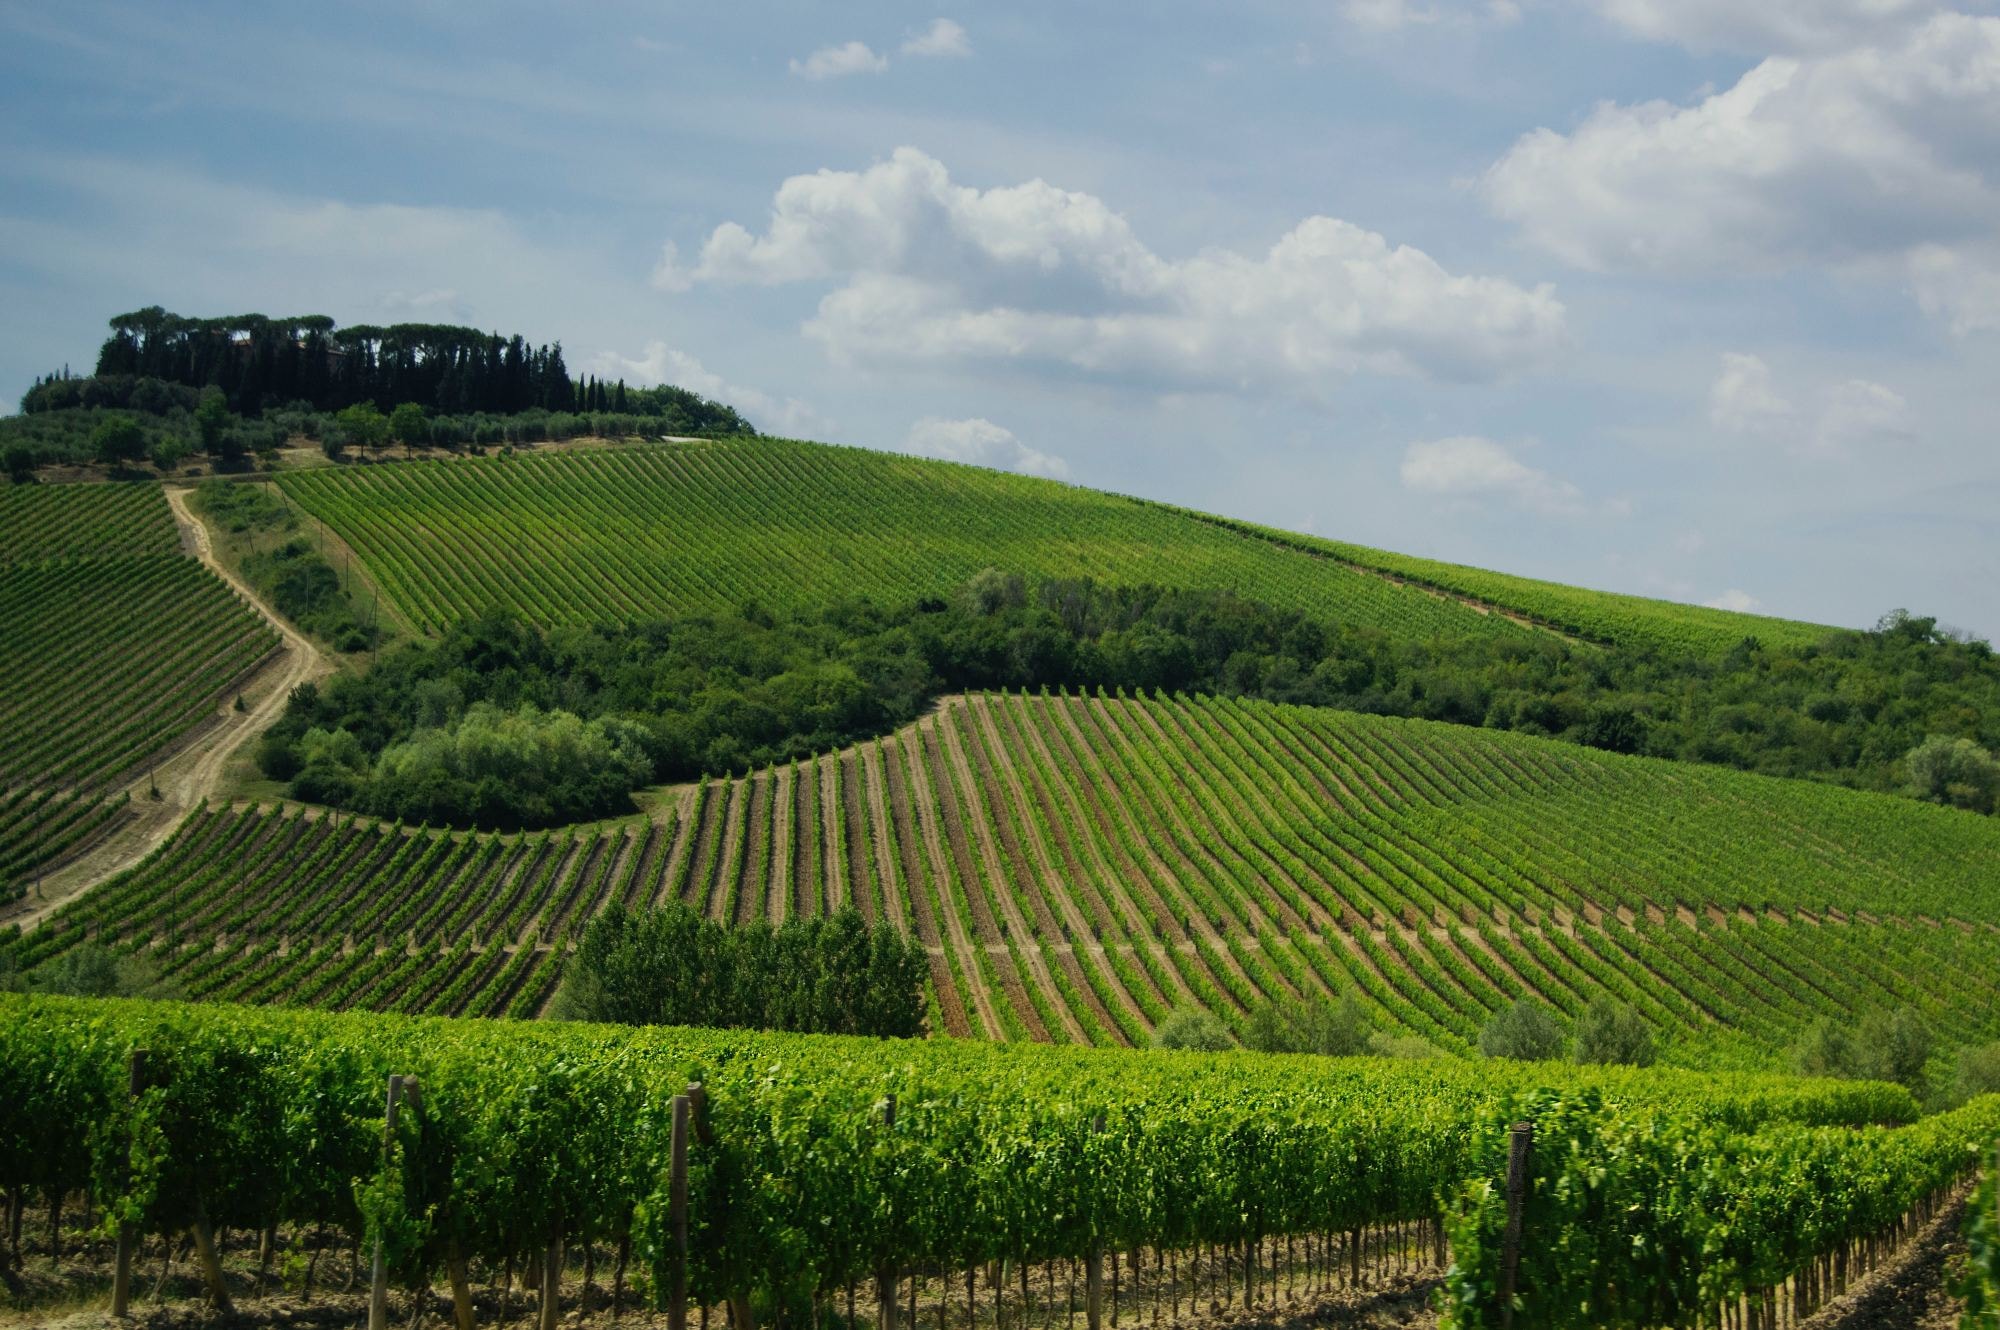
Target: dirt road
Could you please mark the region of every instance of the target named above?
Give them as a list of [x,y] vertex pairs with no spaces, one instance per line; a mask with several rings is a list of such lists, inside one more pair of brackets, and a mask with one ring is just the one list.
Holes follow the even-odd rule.
[[[228,759],[241,745],[280,716],[292,688],[332,673],[333,663],[320,649],[281,618],[245,583],[216,558],[207,529],[190,509],[188,489],[167,488],[165,495],[188,551],[242,596],[280,636],[283,644],[241,688],[246,711],[234,710],[234,694],[218,701],[212,719],[182,741],[148,774],[142,774],[129,784],[131,817],[121,822],[113,832],[42,878],[40,898],[33,894],[0,912],[0,925],[17,923],[28,932],[62,905],[135,864],[167,839],[186,815],[218,790]],[[150,787],[156,781],[160,798],[151,798]]]

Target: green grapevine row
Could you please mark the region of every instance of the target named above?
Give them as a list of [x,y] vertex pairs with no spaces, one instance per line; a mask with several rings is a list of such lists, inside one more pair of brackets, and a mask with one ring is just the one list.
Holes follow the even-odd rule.
[[[1670,1108],[1616,1102],[1594,1089],[1539,1088],[1493,1107],[1472,1135],[1477,1144],[1450,1228],[1455,1261],[1447,1282],[1452,1305],[1445,1322],[1457,1330],[1510,1324],[1523,1330],[1720,1325],[1743,1309],[1751,1325],[1801,1321],[1881,1250],[1882,1240],[1935,1213],[1943,1196],[1990,1156],[2000,1129],[2000,1096],[1987,1096],[1949,1113],[1898,1129],[1768,1122],[1746,1131]],[[1510,1123],[1519,1121],[1531,1130],[1521,1192],[1517,1267],[1511,1298],[1505,1298]]]
[[152,483],[61,485],[13,485],[0,490],[0,566],[63,559],[175,554],[180,550],[178,535],[160,487]]
[[[682,792],[665,820],[515,836],[449,834],[286,810],[206,810],[141,867],[68,906],[20,946],[32,965],[92,936],[156,953],[196,996],[260,995],[322,1005],[531,1016],[551,990],[580,925],[608,902],[681,900],[722,920],[774,919],[852,904],[915,935],[930,954],[936,1029],[955,1035],[1099,1044],[1140,1043],[1176,1007],[1203,1006],[1237,1027],[1252,1006],[1276,998],[1357,992],[1381,1025],[1465,1051],[1490,1013],[1527,996],[1573,1016],[1600,994],[1632,1004],[1670,1044],[1777,1049],[1814,1018],[1913,1005],[1952,1043],[2000,1035],[2000,935],[1979,877],[2000,850],[1991,821],[1895,801],[1833,788],[1609,755],[1518,736],[1248,702],[971,695],[880,743]],[[255,968],[223,980],[189,967],[215,951],[257,953]],[[421,953],[437,992],[397,971]]]
[[45,789],[24,788],[0,792],[0,902],[5,900],[10,886],[22,891],[35,870],[91,842],[127,816],[129,795],[123,793],[110,798]]
[[354,547],[389,596],[418,624],[432,629],[497,604],[540,624],[607,621],[737,607],[752,599],[771,605],[818,604],[831,593],[897,601],[948,593],[992,564],[1030,574],[1234,589],[1268,602],[1419,638],[1518,633],[1518,626],[1424,593],[1123,498],[1029,478],[895,455],[761,439],[555,455],[286,473],[279,482],[290,496]]
[[1630,595],[1597,591],[1463,566],[1224,519],[1200,518],[1232,531],[1263,539],[1283,548],[1315,553],[1340,563],[1530,617],[1537,622],[1595,641],[1657,650],[1674,654],[1703,653],[1717,656],[1751,637],[1771,646],[1805,647],[1820,643],[1831,630],[1827,626]]
[[0,706],[0,782],[88,785],[114,778],[200,722],[228,686],[256,666],[278,644],[275,634],[219,580],[191,558],[144,556],[17,566],[0,571],[0,622],[16,627],[0,638],[0,673],[10,681],[7,698]]
[[[1815,1141],[1851,1141],[1855,1157],[1912,1170],[1920,1154],[1886,1155],[1857,1124],[1909,1119],[1915,1107],[1906,1092],[1884,1085],[1455,1062],[1404,1063],[1048,1049],[1002,1050],[960,1041],[896,1042],[684,1030],[430,1021],[224,1007],[0,997],[0,1187],[89,1196],[107,1222],[157,1234],[204,1226],[325,1225],[379,1241],[401,1278],[426,1279],[448,1261],[502,1262],[556,1244],[626,1242],[663,1289],[672,1252],[667,1203],[671,1096],[693,1080],[707,1087],[707,1111],[690,1166],[690,1291],[703,1306],[752,1291],[802,1303],[884,1269],[1044,1261],[1106,1249],[1177,1248],[1437,1219],[1441,1200],[1483,1173],[1480,1124],[1537,1091],[1618,1108],[1689,1133],[1813,1134]],[[401,1116],[385,1168],[381,1094],[389,1073],[417,1076],[422,1097]],[[1890,1193],[1910,1179],[1870,1175],[1865,1185]],[[132,1094],[132,1050],[145,1051]]]

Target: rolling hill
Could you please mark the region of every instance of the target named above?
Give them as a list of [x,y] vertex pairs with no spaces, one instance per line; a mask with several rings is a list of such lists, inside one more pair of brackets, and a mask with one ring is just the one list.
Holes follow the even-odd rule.
[[0,718],[0,903],[28,877],[124,819],[126,798],[117,788],[210,719],[219,701],[261,665],[277,645],[276,635],[221,581],[182,551],[179,533],[159,487],[149,485],[33,486],[0,489],[0,672],[8,684]]
[[956,699],[887,740],[742,779],[684,788],[659,820],[509,837],[416,831],[286,807],[206,810],[149,863],[67,908],[29,942],[38,961],[91,936],[162,948],[168,966],[196,995],[415,1012],[532,1015],[548,998],[579,925],[605,903],[680,899],[723,921],[775,920],[849,904],[916,934],[931,952],[935,1025],[959,1036],[1103,1044],[1141,1043],[1171,1009],[1201,1005],[1239,1026],[1247,1009],[1277,996],[1358,991],[1381,1025],[1463,1052],[1490,1013],[1524,995],[1571,1014],[1603,993],[1634,1004],[1691,1062],[1769,1054],[1816,1016],[1915,1005],[1954,1043],[2000,1036],[2000,902],[1989,881],[2000,854],[2000,823],[1890,798],[1437,724],[1226,700],[978,695]]
[[1518,633],[1534,618],[1601,641],[1725,650],[1753,634],[1775,642],[1816,642],[1827,628],[1556,586],[1276,532],[1055,482],[888,453],[758,439],[286,473],[279,480],[286,494],[348,542],[410,619],[428,628],[499,606],[544,626],[732,608],[753,600],[775,608],[855,595],[893,601],[948,594],[985,566],[1045,577],[1227,589],[1274,605],[1416,638]]

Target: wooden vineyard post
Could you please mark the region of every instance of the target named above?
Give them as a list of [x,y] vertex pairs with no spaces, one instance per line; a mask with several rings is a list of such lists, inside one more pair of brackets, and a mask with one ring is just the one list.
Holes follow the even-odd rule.
[[[898,1298],[897,1278],[893,1267],[884,1265],[876,1271],[876,1290],[878,1305],[878,1330],[897,1330],[898,1324],[897,1306]],[[886,1096],[883,1111],[883,1125],[886,1131],[893,1132],[897,1105],[896,1096],[892,1093]]]
[[216,1311],[226,1313],[232,1309],[213,1229],[198,1201],[195,1216],[190,1227],[196,1254],[210,1289],[211,1305]]
[[672,1246],[671,1283],[668,1308],[669,1330],[686,1330],[688,1231],[687,1139],[690,1122],[690,1100],[687,1094],[673,1097],[670,1142],[669,1221]]
[[[112,1316],[123,1319],[129,1316],[131,1276],[137,1240],[136,1230],[131,1223],[121,1223],[117,1236],[112,1303]],[[144,1089],[147,1050],[134,1048],[130,1053],[128,1091],[129,1098],[136,1101]]]
[[[1094,1239],[1086,1257],[1086,1285],[1085,1289],[1086,1319],[1088,1330],[1101,1330],[1103,1293],[1102,1248]],[[1103,1132],[1104,1120],[1102,1113],[1093,1117],[1091,1127],[1092,1135]]]
[[[387,1271],[381,1238],[378,1233],[372,1254],[371,1285],[368,1318],[368,1330],[387,1330]],[[403,1089],[404,1076],[392,1074],[387,1079],[383,1140],[383,1160],[385,1168],[388,1163]]]
[[1500,1319],[1502,1330],[1511,1330],[1514,1298],[1516,1291],[1529,1157],[1532,1143],[1532,1124],[1522,1122],[1511,1125],[1509,1135],[1506,1186],[1506,1222],[1504,1231],[1499,1292],[1500,1302]]
[[541,1285],[538,1310],[538,1325],[541,1330],[555,1330],[559,1323],[559,1301],[564,1249],[560,1235],[552,1235],[541,1261]]

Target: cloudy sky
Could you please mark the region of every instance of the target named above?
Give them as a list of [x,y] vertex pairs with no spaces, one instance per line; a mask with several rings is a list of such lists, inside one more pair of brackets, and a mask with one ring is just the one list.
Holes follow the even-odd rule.
[[1417,553],[1590,585],[1860,626],[1899,605],[2000,636],[2000,16],[1916,0],[1359,0],[1314,4],[531,4],[129,5],[3,1],[0,14],[0,396],[15,400],[39,371],[90,364],[109,315],[155,302],[186,313],[319,312],[350,321],[457,321],[562,342],[572,368],[687,386],[732,402],[768,431],[978,461]]

